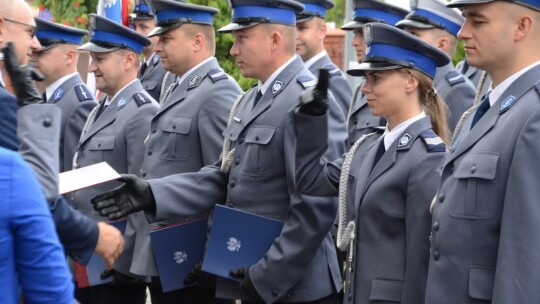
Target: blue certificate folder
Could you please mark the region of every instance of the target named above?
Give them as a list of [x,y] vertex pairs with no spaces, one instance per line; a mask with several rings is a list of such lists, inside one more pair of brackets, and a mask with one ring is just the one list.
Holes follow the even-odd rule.
[[202,261],[207,237],[207,227],[208,217],[204,218],[160,228],[150,232],[151,246],[153,251],[161,281],[163,293],[187,287],[183,282],[186,277],[193,269],[198,262]]
[[[101,257],[95,253],[93,253],[87,265],[85,266],[77,262],[74,262],[75,278],[77,282],[77,287],[80,288],[95,286],[107,283],[112,282],[112,276],[108,276],[107,278],[101,280],[101,275],[106,269],[106,264],[102,257]],[[120,230],[122,234],[124,234],[127,223],[126,219],[108,223],[114,226]]]
[[232,269],[251,266],[261,259],[269,249],[274,241],[280,234],[283,227],[283,223],[278,221],[220,205],[216,205],[214,210],[210,234],[202,267],[202,271],[214,274],[221,277],[238,281],[238,279],[229,275],[229,271]]

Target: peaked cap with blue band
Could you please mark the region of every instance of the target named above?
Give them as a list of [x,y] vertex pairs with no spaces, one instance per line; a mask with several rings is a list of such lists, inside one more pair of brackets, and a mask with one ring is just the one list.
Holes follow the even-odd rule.
[[133,19],[141,19],[145,20],[154,19],[155,15],[152,8],[149,6],[145,0],[141,0],[136,3],[136,4],[132,14],[129,16]]
[[333,1],[329,0],[296,0],[304,5],[304,11],[296,15],[296,23],[304,22],[308,21],[315,17],[319,17],[323,19],[326,17],[326,11],[333,8],[335,5]]
[[[451,2],[446,5],[449,7],[462,7],[466,5],[473,4],[480,4],[494,2],[500,0],[452,0]],[[525,6],[531,9],[538,11],[540,11],[540,0],[504,0],[507,2],[513,3]]]
[[353,20],[347,23],[340,28],[344,30],[353,30],[362,27],[365,23],[376,22],[385,23],[393,25],[404,18],[408,12],[407,10],[381,1],[373,0],[354,0],[355,6]]
[[363,76],[365,71],[374,70],[383,70],[398,69],[402,67],[410,68],[421,72],[433,79],[437,68],[445,65],[449,63],[450,59],[444,52],[432,46],[415,36],[393,26],[387,24],[377,23],[368,23],[363,28],[364,37],[367,45],[367,50],[363,61],[354,68],[347,71],[348,74],[354,76]]
[[138,54],[142,53],[144,47],[150,45],[151,41],[147,38],[131,29],[104,17],[94,14],[90,14],[89,19],[92,33],[89,41],[78,49],[97,53],[110,52],[119,49],[128,49]]
[[152,30],[147,36],[150,37],[158,35],[175,29],[181,25],[187,23],[209,25],[213,25],[213,16],[219,12],[216,8],[205,6],[197,5],[170,0],[153,0],[152,3],[156,12],[157,22],[157,27]]
[[406,26],[410,27],[423,29],[438,28],[446,31],[457,37],[457,33],[458,33],[465,20],[464,18],[458,10],[446,6],[446,2],[441,0],[411,0],[411,12],[406,16],[404,20],[399,21],[396,25],[397,27],[402,28]]
[[304,8],[304,5],[297,1],[289,0],[267,0],[263,1],[259,0],[231,0],[232,12],[232,19],[230,23],[218,30],[218,32],[225,33],[234,31],[254,26],[261,23],[271,23],[295,26],[296,22],[296,14],[303,12]]
[[42,46],[41,51],[49,49],[59,44],[68,44],[81,45],[83,41],[83,37],[87,35],[88,31],[75,28],[56,23],[39,18],[35,18],[37,29],[36,36]]

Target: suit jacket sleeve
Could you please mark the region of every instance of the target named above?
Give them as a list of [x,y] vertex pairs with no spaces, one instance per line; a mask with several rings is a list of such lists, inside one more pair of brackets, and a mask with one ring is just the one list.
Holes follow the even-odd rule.
[[536,110],[524,125],[515,146],[513,158],[506,182],[506,192],[502,207],[497,207],[502,209],[502,217],[500,230],[499,245],[494,284],[492,304],[513,303],[534,303],[540,300],[540,290],[537,285],[540,280],[540,259],[538,259],[538,253],[540,249],[540,205],[538,199],[540,195],[540,188],[538,184],[540,177],[540,163],[538,159],[540,148],[537,141],[540,137],[540,110]]
[[54,225],[44,197],[34,176],[18,157],[14,159],[11,172],[12,192],[9,209],[10,215],[10,225],[15,236],[14,251],[16,262],[17,275],[21,290],[25,297],[25,303],[73,303],[73,286],[62,248],[54,230]]
[[425,153],[420,158],[419,156],[412,168],[408,182],[407,189],[405,223],[406,231],[406,269],[401,302],[405,304],[424,303],[429,258],[430,242],[428,237],[431,230],[431,216],[429,213],[429,207],[437,188],[440,177],[435,169],[441,160],[444,153]]
[[0,99],[2,105],[0,111],[0,146],[13,151],[17,151],[19,149],[19,145],[17,139],[17,117],[16,113],[18,104],[16,98],[3,89],[0,88]]

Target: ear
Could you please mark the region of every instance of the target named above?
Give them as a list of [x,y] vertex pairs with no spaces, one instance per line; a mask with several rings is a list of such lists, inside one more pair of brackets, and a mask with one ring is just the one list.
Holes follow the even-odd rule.
[[436,46],[437,48],[445,51],[449,48],[450,42],[448,37],[441,37],[436,40]]
[[532,17],[528,15],[524,15],[519,18],[517,22],[517,27],[515,32],[514,39],[515,41],[519,41],[521,40],[528,35],[532,28],[534,22]]
[[123,59],[124,67],[125,70],[129,70],[134,66],[135,66],[138,61],[137,58],[138,56],[139,55],[131,51],[127,51]]
[[282,34],[278,31],[272,31],[271,36],[270,34],[271,44],[271,51],[274,51],[279,48],[277,47],[283,43],[283,39]]
[[204,49],[205,43],[205,38],[203,34],[199,32],[197,32],[193,38],[193,42],[192,44],[195,52],[198,52]]
[[327,32],[327,26],[325,22],[322,22],[321,27],[320,25],[319,38],[320,40],[324,40],[325,36],[326,38]]
[[73,50],[69,50],[65,55],[65,63],[66,65],[70,65],[74,62],[76,62],[78,58],[77,57],[77,51]]
[[419,82],[417,78],[411,73],[409,73],[407,74],[406,87],[406,92],[409,93],[410,93],[416,90],[419,84]]

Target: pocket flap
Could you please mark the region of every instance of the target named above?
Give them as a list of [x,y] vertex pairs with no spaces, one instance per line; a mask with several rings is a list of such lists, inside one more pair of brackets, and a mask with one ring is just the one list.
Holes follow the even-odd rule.
[[372,282],[372,286],[369,299],[371,301],[401,302],[402,295],[403,289],[403,281],[397,280],[390,280],[374,279]]
[[191,126],[192,119],[191,118],[183,117],[179,117],[175,116],[177,117],[169,117],[165,118],[162,126],[162,130],[165,132],[184,134],[189,134]]
[[358,117],[358,121],[356,125],[356,129],[360,129],[371,128],[376,127],[380,125],[380,118],[369,115],[363,115]]
[[158,81],[154,80],[145,80],[143,83],[144,90],[149,91],[154,90],[156,87],[158,83]]
[[499,156],[498,154],[488,153],[477,153],[465,156],[463,160],[456,169],[454,175],[457,178],[469,178],[490,179],[494,179],[496,175],[497,167]]
[[88,145],[88,149],[91,150],[110,150],[114,149],[115,145],[115,135],[111,135],[107,136],[102,136],[94,137]]
[[226,138],[232,141],[236,141],[238,138],[242,130],[243,126],[233,121],[223,132],[222,135]]
[[269,143],[273,136],[275,132],[275,128],[271,127],[262,127],[254,126],[250,128],[249,128],[246,135],[245,142],[265,145]]
[[470,266],[469,285],[469,297],[480,300],[491,300],[492,298],[494,282],[495,274],[495,269],[486,267],[474,266]]

